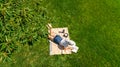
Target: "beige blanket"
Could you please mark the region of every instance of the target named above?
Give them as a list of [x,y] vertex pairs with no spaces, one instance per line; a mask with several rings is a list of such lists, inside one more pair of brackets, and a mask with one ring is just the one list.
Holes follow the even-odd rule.
[[[69,49],[65,50],[60,46],[59,46],[51,41],[49,39],[50,45],[50,55],[54,55],[67,54],[71,54],[71,50]],[[59,35],[63,38],[69,39],[69,37],[68,28],[66,27],[62,28],[52,28],[52,29],[55,33]],[[62,36],[66,33],[68,34],[68,37],[66,37]],[[63,31],[64,29],[64,33],[62,33]]]

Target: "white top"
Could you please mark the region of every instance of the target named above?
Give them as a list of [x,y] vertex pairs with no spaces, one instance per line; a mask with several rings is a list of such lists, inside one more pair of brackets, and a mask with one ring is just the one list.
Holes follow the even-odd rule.
[[69,43],[66,39],[62,39],[60,43],[60,45],[65,46],[63,47],[67,47],[69,44]]

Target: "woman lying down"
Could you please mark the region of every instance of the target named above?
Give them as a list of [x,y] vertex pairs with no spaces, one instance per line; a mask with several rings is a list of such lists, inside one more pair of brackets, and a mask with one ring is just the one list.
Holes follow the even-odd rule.
[[[48,38],[52,41],[58,45],[62,46],[64,50],[71,49],[71,51],[77,53],[77,52],[79,48],[77,47],[75,42],[74,41],[62,38],[60,35],[55,34],[55,33],[56,32],[52,31],[52,27],[51,24],[48,24],[47,26],[49,30],[49,33]],[[70,46],[68,48],[68,45],[72,45]]]

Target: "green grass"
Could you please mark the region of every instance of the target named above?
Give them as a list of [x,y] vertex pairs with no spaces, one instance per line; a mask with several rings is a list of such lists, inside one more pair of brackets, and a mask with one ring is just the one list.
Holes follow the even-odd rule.
[[[40,66],[47,67],[93,67],[119,67],[120,65],[120,41],[119,43],[120,37],[120,1],[118,0],[58,0],[43,0],[41,4],[47,12],[47,14],[46,16],[50,19],[45,19],[44,21],[45,23],[50,22],[52,23],[53,27],[67,27],[69,28],[70,38],[76,42],[79,47],[79,49],[78,53],[69,55],[64,55],[50,56],[49,53],[49,43],[47,39],[48,38],[41,38],[39,37],[37,41],[33,41],[33,45],[32,46],[26,45],[19,45],[19,47],[17,49],[11,56],[12,61],[10,62],[6,62],[2,63],[1,61],[0,67],[42,67]],[[23,4],[21,4],[21,7],[27,6],[29,8],[33,9],[37,9],[37,7],[31,6],[30,6],[32,1],[30,0],[30,2]],[[39,16],[36,14],[40,14],[37,12],[33,11],[35,15],[38,16],[37,19],[32,21],[34,23],[38,23]],[[37,2],[39,2],[36,0],[32,0]],[[32,17],[32,18],[36,19],[33,17]],[[47,30],[42,30],[45,31]]]

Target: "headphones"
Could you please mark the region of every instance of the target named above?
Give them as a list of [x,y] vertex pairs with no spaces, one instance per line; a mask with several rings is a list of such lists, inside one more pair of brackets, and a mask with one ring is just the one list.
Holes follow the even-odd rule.
[[68,37],[68,33],[64,33],[63,36],[67,38]]
[[61,30],[63,31],[59,31],[59,33],[63,33],[63,37],[67,38],[68,37],[68,33],[65,33],[65,29]]

